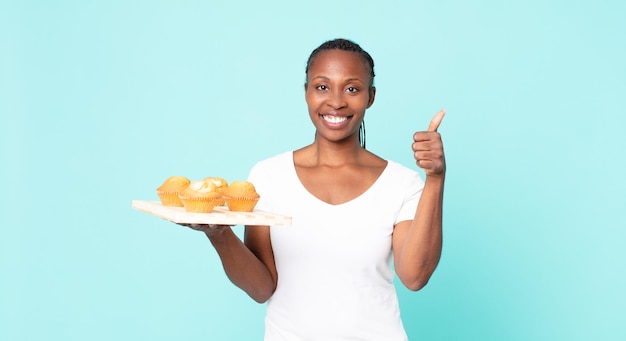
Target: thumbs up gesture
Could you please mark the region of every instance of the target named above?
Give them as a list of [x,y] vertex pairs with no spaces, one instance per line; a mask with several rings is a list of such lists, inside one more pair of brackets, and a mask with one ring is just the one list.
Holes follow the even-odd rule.
[[445,114],[445,110],[441,109],[432,119],[427,131],[416,132],[413,136],[414,141],[412,147],[417,166],[424,169],[426,175],[444,175],[446,168],[445,159],[441,137],[437,130]]

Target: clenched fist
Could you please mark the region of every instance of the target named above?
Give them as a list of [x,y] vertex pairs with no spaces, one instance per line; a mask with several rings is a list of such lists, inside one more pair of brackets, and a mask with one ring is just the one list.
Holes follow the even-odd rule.
[[446,112],[442,108],[432,119],[427,131],[416,132],[413,137],[414,141],[412,147],[417,166],[423,169],[426,175],[444,175],[446,168],[445,159],[441,137],[437,130]]

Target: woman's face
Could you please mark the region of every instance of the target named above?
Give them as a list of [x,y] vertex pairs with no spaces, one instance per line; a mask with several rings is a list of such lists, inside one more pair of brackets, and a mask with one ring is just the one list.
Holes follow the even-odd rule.
[[358,140],[359,127],[364,117],[365,110],[373,104],[375,89],[370,87],[371,80],[370,71],[365,61],[357,53],[339,50],[326,50],[318,54],[309,67],[305,89],[305,96],[310,117],[317,130],[317,138],[322,138],[335,142],[343,142],[352,139]]

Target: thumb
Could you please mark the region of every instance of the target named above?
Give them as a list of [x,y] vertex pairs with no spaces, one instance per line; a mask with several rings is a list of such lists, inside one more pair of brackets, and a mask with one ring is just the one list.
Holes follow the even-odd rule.
[[445,109],[441,109],[432,119],[429,126],[428,131],[431,132],[436,132],[442,120],[445,115],[446,111]]

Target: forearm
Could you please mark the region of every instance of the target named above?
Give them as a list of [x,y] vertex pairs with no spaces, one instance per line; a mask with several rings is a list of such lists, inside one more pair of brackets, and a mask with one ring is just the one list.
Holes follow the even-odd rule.
[[398,275],[402,282],[411,290],[418,290],[427,284],[440,259],[442,247],[442,213],[443,199],[444,175],[439,176],[431,176],[426,178],[425,185],[413,220],[404,233],[400,247],[394,250],[395,264]]
[[266,266],[246,246],[234,233],[230,227],[218,233],[207,233],[207,236],[215,248],[222,262],[226,274],[233,283],[244,291],[257,302],[262,303],[268,300],[275,290],[275,282]]

